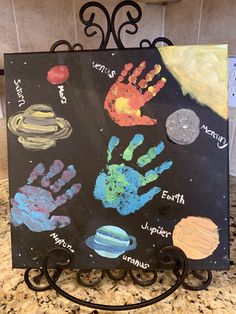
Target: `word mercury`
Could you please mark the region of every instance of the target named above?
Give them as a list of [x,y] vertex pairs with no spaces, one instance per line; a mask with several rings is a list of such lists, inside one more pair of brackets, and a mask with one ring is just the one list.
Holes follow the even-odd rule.
[[228,144],[226,138],[219,135],[213,131],[208,129],[208,126],[204,125],[202,125],[201,128],[202,129],[206,132],[205,133],[209,135],[218,141],[217,143],[217,147],[220,149],[223,149],[228,146]]

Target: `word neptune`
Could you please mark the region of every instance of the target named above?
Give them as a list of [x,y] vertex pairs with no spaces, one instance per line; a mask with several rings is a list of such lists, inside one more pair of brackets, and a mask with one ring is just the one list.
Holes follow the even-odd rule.
[[69,250],[73,253],[75,252],[74,250],[70,244],[66,243],[65,239],[60,239],[57,233],[53,233],[49,235],[51,236],[49,237],[53,237],[54,241],[55,239],[55,244],[59,245]]

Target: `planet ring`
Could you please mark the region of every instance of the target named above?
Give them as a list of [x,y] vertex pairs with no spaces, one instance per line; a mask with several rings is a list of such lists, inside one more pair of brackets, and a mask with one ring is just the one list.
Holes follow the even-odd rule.
[[133,236],[129,236],[129,237],[132,242],[132,244],[128,246],[123,245],[115,247],[112,245],[104,245],[94,242],[94,236],[95,235],[91,236],[85,240],[86,244],[92,249],[97,250],[102,250],[110,253],[114,253],[124,251],[129,251],[135,249],[137,245],[136,240],[137,239]]
[[61,139],[66,138],[70,135],[72,131],[71,126],[69,122],[63,118],[60,118],[56,117],[55,119],[56,123],[55,126],[57,126],[59,130],[54,133],[50,132],[46,133],[41,132],[34,134],[33,134],[28,131],[28,132],[19,131],[16,127],[16,131],[12,126],[14,125],[18,126],[20,122],[21,122],[24,115],[22,112],[17,114],[10,117],[8,121],[8,126],[11,132],[16,135],[19,136],[28,136],[30,135],[31,137],[46,136],[47,138],[56,139]]

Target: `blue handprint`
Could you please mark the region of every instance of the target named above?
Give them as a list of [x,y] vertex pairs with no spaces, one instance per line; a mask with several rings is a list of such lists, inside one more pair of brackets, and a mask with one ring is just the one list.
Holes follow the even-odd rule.
[[[153,187],[147,192],[141,195],[138,194],[139,188],[157,180],[160,174],[172,167],[173,161],[165,161],[159,166],[152,170],[147,171],[144,175],[130,167],[125,165],[124,163],[107,165],[106,170],[102,170],[96,180],[94,191],[94,197],[99,200],[101,200],[105,208],[114,208],[122,215],[128,215],[140,209],[147,203],[157,194],[162,190],[156,186]],[[137,165],[142,168],[148,164],[158,156],[164,150],[165,146],[163,142],[160,142],[157,146],[150,148],[147,153],[139,157],[137,161]],[[144,139],[143,134],[136,134],[130,142],[128,146],[125,150],[122,156],[125,161],[132,161],[134,150],[143,143]],[[115,136],[112,136],[108,144],[107,157],[107,162],[111,161],[113,150],[119,145],[119,138]]]
[[[77,183],[74,184],[61,195],[58,196],[54,199],[51,192],[55,193],[59,192],[62,187],[72,179],[76,175],[76,171],[73,165],[68,166],[63,172],[64,164],[59,160],[55,160],[46,174],[45,171],[45,167],[41,162],[34,168],[29,177],[27,184],[20,188],[11,201],[12,206],[11,211],[11,221],[15,227],[22,224],[26,225],[31,231],[40,232],[64,227],[70,224],[70,218],[67,216],[59,216],[51,215],[54,210],[74,197],[81,189],[81,184]],[[42,176],[40,187],[30,185],[36,180]],[[63,170],[61,177],[52,184],[50,183],[50,179],[61,173]],[[45,189],[49,187],[49,190]]]

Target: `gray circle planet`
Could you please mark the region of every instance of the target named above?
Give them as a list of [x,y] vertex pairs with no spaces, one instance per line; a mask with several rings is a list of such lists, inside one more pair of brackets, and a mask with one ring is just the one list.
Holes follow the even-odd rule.
[[168,135],[170,139],[171,140],[177,144],[182,145],[187,145],[193,143],[197,138],[200,132],[200,120],[193,110],[187,109],[181,109],[176,111],[169,116],[166,121],[166,130]]

